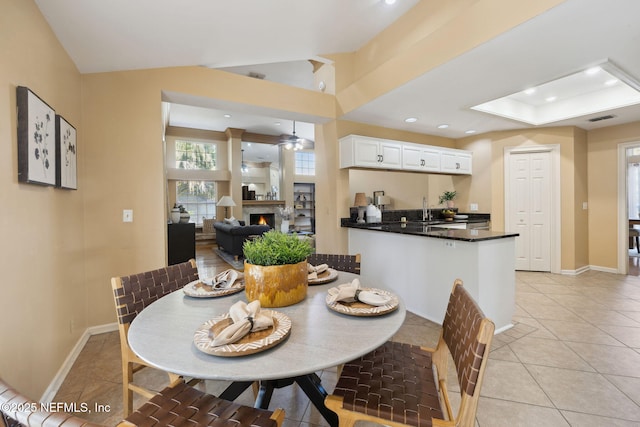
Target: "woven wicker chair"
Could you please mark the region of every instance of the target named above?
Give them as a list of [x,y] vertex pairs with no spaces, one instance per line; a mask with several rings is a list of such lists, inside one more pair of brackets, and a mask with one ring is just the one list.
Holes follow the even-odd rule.
[[211,234],[215,233],[214,222],[215,224],[215,219],[211,219],[203,218],[202,223],[202,230],[204,234]]
[[[237,404],[209,395],[190,386],[179,380],[173,385],[166,388],[118,424],[118,427],[149,426],[157,427],[178,426],[253,427],[281,427],[285,414],[283,409],[272,411],[258,409]],[[102,427],[102,426],[65,412],[47,411],[47,405],[38,403],[23,396],[0,379],[0,410],[4,424],[8,427]]]
[[[325,401],[327,407],[338,414],[340,427],[351,427],[357,421],[370,421],[390,426],[441,426],[474,427],[480,390],[495,327],[493,322],[484,316],[479,307],[464,288],[460,280],[456,280],[449,301],[439,341],[435,350],[418,346],[395,342],[388,342],[372,352],[345,365],[334,391]],[[459,409],[455,415],[449,399],[447,384],[447,367],[450,354],[453,359],[459,381],[461,398]]]
[[[156,393],[133,383],[135,373],[148,365],[133,353],[129,346],[127,336],[130,324],[136,316],[147,306],[161,297],[176,290],[180,289],[190,282],[198,279],[198,273],[195,260],[193,260],[152,271],[123,277],[112,277],[111,282],[114,294],[115,307],[119,326],[123,376],[123,391],[124,413],[126,418],[133,410],[133,392],[137,393],[151,399]],[[169,373],[169,379],[172,384],[177,381],[179,376]]]
[[327,264],[331,268],[336,270],[358,274],[360,273],[361,254],[351,255],[325,254],[321,254],[313,253],[307,259],[308,263],[312,265]]

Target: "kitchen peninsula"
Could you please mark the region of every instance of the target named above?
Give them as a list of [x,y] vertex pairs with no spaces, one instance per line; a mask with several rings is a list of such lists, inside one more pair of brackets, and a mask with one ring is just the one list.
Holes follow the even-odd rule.
[[349,253],[362,255],[361,268],[363,286],[374,279],[400,295],[405,302],[408,310],[437,323],[442,323],[451,289],[455,279],[462,279],[465,287],[478,303],[485,314],[495,322],[497,333],[512,327],[512,318],[515,308],[515,238],[518,234],[469,229],[441,228],[449,224],[435,224],[420,221],[358,224],[344,219],[341,226],[349,228]]

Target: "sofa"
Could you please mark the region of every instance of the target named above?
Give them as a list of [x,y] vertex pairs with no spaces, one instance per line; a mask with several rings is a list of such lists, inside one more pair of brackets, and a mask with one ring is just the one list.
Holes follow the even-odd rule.
[[246,240],[255,236],[261,235],[270,230],[269,225],[245,225],[245,221],[237,221],[237,223],[219,222],[214,223],[214,227],[216,231],[216,240],[219,248],[233,255],[236,260],[243,255],[243,245]]

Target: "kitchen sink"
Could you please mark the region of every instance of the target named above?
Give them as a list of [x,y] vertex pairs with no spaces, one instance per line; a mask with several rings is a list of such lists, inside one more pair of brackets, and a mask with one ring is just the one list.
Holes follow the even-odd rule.
[[427,220],[423,221],[419,220],[413,220],[411,221],[407,221],[408,224],[412,224],[429,225],[433,225],[442,224],[446,222],[442,220]]

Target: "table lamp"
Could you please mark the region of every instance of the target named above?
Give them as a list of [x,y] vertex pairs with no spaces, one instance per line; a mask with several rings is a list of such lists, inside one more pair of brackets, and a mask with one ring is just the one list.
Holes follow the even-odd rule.
[[236,205],[230,196],[222,196],[218,202],[217,201],[217,205],[225,208],[225,218],[228,218],[228,208],[236,206]]
[[365,195],[365,193],[356,193],[355,196],[354,206],[358,207],[358,214],[357,223],[365,223],[364,216],[364,212],[366,208],[367,204],[367,199]]

